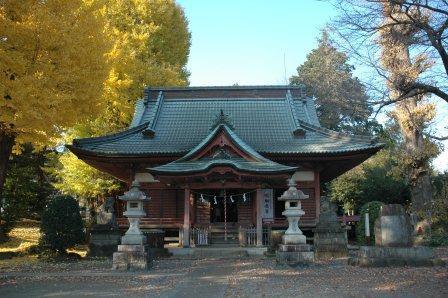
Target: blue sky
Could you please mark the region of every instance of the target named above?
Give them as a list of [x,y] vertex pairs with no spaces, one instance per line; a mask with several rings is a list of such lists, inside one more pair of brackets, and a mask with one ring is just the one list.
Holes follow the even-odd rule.
[[[305,0],[201,0],[177,0],[183,8],[189,21],[189,28],[192,34],[192,40],[188,68],[191,73],[190,80],[190,86],[213,85],[262,85],[285,84],[285,72],[287,78],[296,73],[297,66],[304,62],[308,53],[315,47],[321,30],[331,18],[335,16],[335,12],[331,5],[328,1]],[[447,103],[440,103],[438,107],[439,116],[434,127],[441,133],[448,134],[448,130],[442,128],[446,125]],[[433,163],[440,170],[448,170],[448,150],[445,150]],[[444,142],[447,148],[448,142]]]
[[314,1],[296,1],[284,0],[278,1],[256,0],[242,0],[238,1],[230,0],[181,0],[177,2],[185,9],[192,35],[192,45],[188,67],[191,72],[190,82],[192,86],[205,85],[230,85],[237,83],[241,85],[284,84],[284,55],[287,77],[295,73],[297,66],[304,61],[307,53],[316,46],[316,38],[320,35],[320,31],[332,15],[333,10],[328,2]]

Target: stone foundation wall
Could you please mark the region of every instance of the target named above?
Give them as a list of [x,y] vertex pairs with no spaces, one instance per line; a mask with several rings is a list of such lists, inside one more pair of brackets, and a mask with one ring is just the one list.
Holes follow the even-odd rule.
[[404,266],[432,266],[440,263],[441,261],[434,258],[434,254],[432,249],[428,247],[379,247],[361,246],[357,256],[358,257],[349,259],[349,264],[366,267]]
[[339,232],[319,231],[315,231],[314,236],[314,249],[316,258],[321,259],[338,258],[343,257],[347,257],[348,253],[346,232],[342,230]]

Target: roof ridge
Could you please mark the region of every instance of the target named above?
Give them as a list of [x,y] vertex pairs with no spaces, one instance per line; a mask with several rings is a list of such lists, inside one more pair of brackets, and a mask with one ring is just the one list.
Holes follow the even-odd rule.
[[157,98],[156,103],[154,107],[155,111],[154,112],[154,116],[149,120],[150,124],[150,127],[147,128],[154,130],[155,128],[156,123],[160,114],[161,107],[163,104],[163,100],[164,98],[163,93],[164,92],[160,91]]
[[250,85],[238,86],[230,85],[224,86],[197,86],[175,87],[165,87],[161,86],[157,87],[151,87],[149,86],[145,87],[145,91],[154,90],[174,91],[199,90],[219,90],[224,89],[228,90],[231,89],[235,90],[258,89],[300,89],[304,87],[299,85],[298,86],[284,85]]
[[231,97],[219,97],[199,98],[179,98],[173,99],[175,98],[166,99],[166,101],[173,102],[178,102],[199,101],[236,101],[285,101],[284,96],[280,97],[260,97],[254,98],[246,97],[248,98],[242,97],[237,97],[239,98]]
[[308,129],[315,130],[313,131],[319,132],[330,137],[342,138],[350,140],[365,141],[367,141],[371,143],[374,141],[374,137],[367,136],[361,135],[353,135],[345,133],[335,131],[319,126],[317,126],[299,119],[299,121],[300,125]]
[[292,96],[290,90],[288,89],[285,94],[286,102],[288,106],[292,116],[295,127],[294,129],[297,129],[300,125],[299,120],[300,120],[297,114],[297,112],[294,106]]
[[308,104],[308,100],[305,98],[300,100],[302,105],[302,107],[304,111],[306,118],[308,122],[311,122],[311,118],[309,114]]
[[146,110],[146,103],[144,99],[140,98],[141,99],[137,99],[135,105],[133,118],[130,125],[129,124],[129,128],[132,128],[139,125]]
[[148,122],[144,122],[144,123],[139,125],[120,132],[102,136],[97,137],[93,137],[78,139],[73,139],[73,145],[77,146],[80,145],[91,144],[100,143],[106,141],[110,141],[119,139],[125,137],[134,133],[142,131],[147,128],[148,124]]

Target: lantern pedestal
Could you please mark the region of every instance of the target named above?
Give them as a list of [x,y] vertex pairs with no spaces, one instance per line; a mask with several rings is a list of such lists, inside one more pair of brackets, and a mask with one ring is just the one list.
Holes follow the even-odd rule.
[[301,204],[300,200],[309,198],[309,196],[304,194],[301,190],[297,190],[295,182],[291,179],[288,184],[290,188],[278,199],[281,201],[285,201],[285,210],[282,214],[287,217],[289,226],[282,238],[282,244],[280,244],[276,256],[277,262],[294,266],[296,265],[309,263],[314,261],[314,252],[311,251],[311,246],[306,243],[306,238],[298,226],[300,218],[306,213],[301,208]]
[[121,245],[118,245],[118,251],[113,254],[113,264],[112,268],[116,270],[145,270],[150,268],[152,264],[152,253],[148,246],[146,236],[141,231],[139,227],[140,219],[146,215],[143,208],[143,202],[149,201],[149,198],[140,190],[138,182],[134,181],[129,191],[118,198],[126,202],[126,211],[122,214],[127,217],[129,222],[129,227],[125,234],[121,239]]
[[140,218],[137,218],[129,217],[129,215],[126,215],[127,211],[123,214],[128,217],[129,224],[129,228],[128,230],[122,238],[120,242],[124,245],[145,245],[147,242],[146,237],[141,231],[139,228]]
[[137,245],[134,244],[130,245],[118,245],[118,251],[113,254],[113,269],[118,270],[146,270],[151,268],[153,259],[151,251],[147,245]]

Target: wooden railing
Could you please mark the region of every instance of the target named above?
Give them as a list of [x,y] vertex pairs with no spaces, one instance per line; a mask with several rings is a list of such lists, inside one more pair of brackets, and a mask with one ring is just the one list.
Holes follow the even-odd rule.
[[[182,227],[183,223],[183,219],[181,218],[142,218],[140,222],[140,227],[143,228],[178,228]],[[125,218],[117,218],[117,222],[120,228],[125,228],[129,226],[128,220]]]
[[[316,225],[316,218],[301,218],[299,222],[299,226],[300,228],[304,228],[315,227]],[[283,227],[287,228],[288,226],[288,220],[287,222],[286,218],[275,218],[273,223],[270,224],[271,227],[276,227],[278,228]]]
[[195,227],[191,229],[190,234],[190,241],[191,245],[197,246],[201,246],[210,245],[210,243],[211,233],[210,228],[203,228]]
[[[257,231],[255,227],[251,227],[245,228],[241,227],[240,230],[239,241],[240,239],[240,245],[245,246],[256,246],[257,244]],[[262,237],[262,245],[265,246],[269,246],[271,242],[270,232],[270,228],[263,228]]]
[[257,243],[257,233],[256,228],[245,228],[243,234],[244,232],[245,238],[244,236],[245,240],[243,244],[243,245],[248,246],[255,246]]

